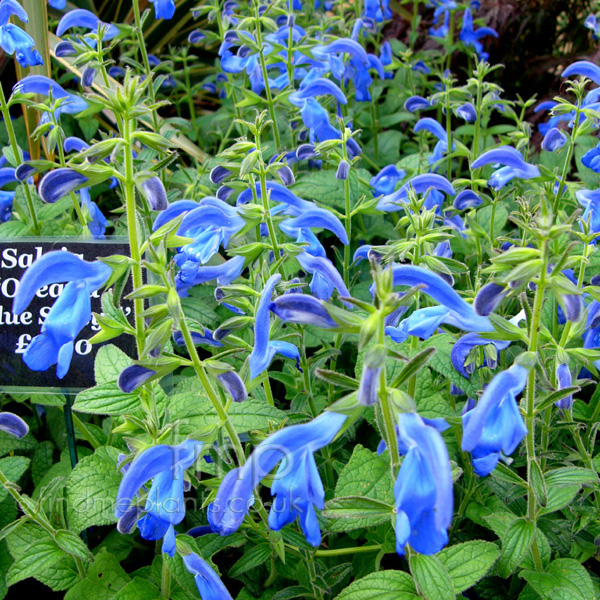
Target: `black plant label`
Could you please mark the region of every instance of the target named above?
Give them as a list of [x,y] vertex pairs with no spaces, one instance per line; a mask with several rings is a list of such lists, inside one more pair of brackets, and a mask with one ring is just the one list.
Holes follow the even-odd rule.
[[[40,288],[27,308],[19,316],[12,312],[13,300],[24,272],[32,263],[44,254],[54,251],[65,251],[78,255],[88,262],[114,255],[129,255],[129,246],[124,238],[100,240],[81,240],[34,238],[14,238],[0,241],[0,388],[6,391],[55,392],[72,393],[95,385],[94,364],[96,353],[103,344],[90,344],[88,340],[101,330],[93,316],[90,321],[76,338],[70,367],[66,375],[61,379],[56,376],[56,364],[45,371],[33,371],[24,363],[23,354],[32,339],[39,334],[46,316],[68,282],[51,284]],[[130,336],[122,335],[107,342],[116,345],[130,356],[134,356],[134,339]],[[91,297],[91,313],[103,314],[101,302],[102,289],[94,292]],[[133,302],[123,300],[121,305],[126,316],[132,321]],[[129,282],[123,295],[132,290]]]

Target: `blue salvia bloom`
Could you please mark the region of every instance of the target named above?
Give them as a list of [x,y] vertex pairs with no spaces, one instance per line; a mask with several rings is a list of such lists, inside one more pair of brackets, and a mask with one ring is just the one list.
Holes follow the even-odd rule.
[[405,102],[404,107],[405,109],[412,113],[422,110],[426,110],[432,107],[431,103],[425,98],[417,95],[409,97]]
[[592,148],[585,153],[582,157],[581,161],[583,165],[595,172],[600,174],[600,142],[596,147]]
[[[429,164],[434,164],[441,160],[443,156],[448,150],[448,136],[446,130],[435,120],[429,117],[419,119],[414,128],[415,133],[425,130],[437,137],[439,141],[435,147],[432,155],[429,159]],[[452,148],[454,151],[455,145],[453,142]]]
[[168,205],[168,200],[166,190],[160,178],[155,176],[146,180],[141,184],[141,188],[152,209],[158,211],[162,211],[166,209]]
[[462,418],[463,428],[462,449],[471,453],[475,472],[481,476],[486,476],[496,467],[498,460],[513,453],[523,438],[528,433],[516,401],[516,396],[521,393],[526,384],[528,372],[522,365],[515,364],[507,370],[501,372],[495,376],[484,391],[475,408],[465,413]]
[[386,332],[394,341],[402,342],[410,335],[415,335],[426,339],[432,335],[442,323],[452,325],[460,329],[473,332],[486,332],[494,330],[488,318],[477,315],[473,307],[460,297],[447,282],[438,275],[423,268],[409,265],[393,266],[393,285],[414,286],[421,285],[425,286],[423,292],[438,302],[439,306],[427,307],[416,311],[396,327],[386,327]]
[[600,39],[600,25],[597,18],[595,14],[591,14],[584,20],[584,26],[592,31],[594,39]]
[[397,182],[401,181],[405,177],[406,173],[403,169],[397,169],[395,165],[391,164],[383,168],[376,176],[372,177],[369,183],[373,190],[375,197],[382,195],[386,196],[393,193]]
[[28,23],[28,17],[26,12],[16,0],[0,0],[0,46],[6,54],[15,56],[20,65],[24,68],[43,64],[42,58],[38,51],[33,47],[35,43],[32,37],[19,27],[9,22],[10,17],[14,15],[20,19],[23,23]]
[[[567,113],[554,116],[551,117],[547,123],[540,123],[538,126],[539,131],[544,135],[552,128],[558,125],[560,122],[571,121],[572,117],[571,113]],[[542,101],[534,108],[534,112],[537,113],[543,111],[550,110],[556,106],[558,102],[552,101]],[[579,119],[583,120],[583,115],[581,115]]]
[[465,189],[457,194],[454,200],[453,205],[457,210],[465,210],[471,208],[475,208],[479,206],[483,203],[483,199],[477,194],[471,190]]
[[66,0],[48,0],[48,4],[52,7],[58,10],[64,10],[66,7]]
[[135,496],[139,496],[141,488],[152,479],[152,484],[148,493],[144,509],[145,513],[138,521],[139,532],[144,539],[154,541],[163,538],[162,551],[170,556],[175,554],[176,547],[174,526],[180,523],[185,518],[184,489],[184,471],[195,463],[204,443],[193,440],[187,440],[177,446],[163,445],[152,446],[140,453],[126,471],[122,480],[117,494],[115,514],[118,519],[123,518],[128,512]]
[[440,38],[447,38],[449,31],[449,16],[450,18],[449,12],[445,11],[444,14],[444,20],[443,24],[436,28],[432,26],[429,30],[429,34],[433,37]]
[[594,190],[581,189],[576,192],[576,197],[581,206],[585,209],[581,219],[586,222],[589,220],[591,231],[596,233],[600,233],[600,189]]
[[236,372],[232,371],[227,371],[227,372],[217,375],[217,379],[228,393],[234,402],[238,403],[246,400],[248,396],[246,388],[242,380]]
[[[600,348],[600,304],[595,300],[590,303],[587,316],[586,329],[583,335],[583,348],[588,349]],[[595,368],[600,368],[600,360],[594,362]]]
[[[563,363],[556,364],[556,371],[555,371],[557,383],[557,388],[560,389],[571,387],[572,381],[571,373],[568,365]],[[573,405],[573,396],[570,394],[555,403],[557,407],[563,410],[570,410]]]
[[329,123],[329,116],[326,110],[313,98],[307,98],[304,103],[300,111],[303,123],[308,129],[310,142],[314,144],[316,141],[321,142],[333,139],[340,139],[341,133]]
[[54,251],[46,254],[32,264],[23,275],[13,302],[13,314],[19,314],[27,308],[39,288],[55,283],[69,282],[64,289],[50,310],[41,328],[41,333],[32,340],[23,354],[24,362],[34,371],[45,371],[52,365],[57,364],[57,378],[62,379],[69,369],[74,349],[74,341],[83,328],[91,319],[90,295],[96,290],[103,286],[112,272],[111,268],[99,261],[87,262],[73,254],[61,251]]
[[411,67],[412,70],[422,73],[426,75],[431,73],[431,69],[421,60],[417,60]]
[[[176,288],[180,296],[185,297],[189,289],[195,285],[211,281],[216,280],[219,285],[228,285],[238,278],[243,270],[245,261],[243,256],[238,255],[216,266],[200,266],[196,263],[189,269],[182,267],[176,277]],[[185,264],[190,265],[191,261]]]
[[150,0],[153,2],[155,11],[155,19],[165,19],[167,20],[172,19],[175,13],[175,0]]
[[457,116],[468,122],[473,122],[476,120],[477,116],[476,110],[472,103],[465,103],[457,108],[456,111]]
[[305,101],[309,98],[313,98],[324,95],[330,95],[334,97],[336,101],[342,104],[347,104],[347,100],[342,90],[333,81],[323,78],[316,78],[305,85],[301,85],[300,89],[292,93],[288,98],[291,103],[298,107],[302,107]]
[[193,552],[182,557],[185,567],[194,577],[195,582],[202,600],[232,600],[231,596],[218,576],[208,563],[195,553]]
[[314,546],[319,546],[321,538],[320,529],[316,518],[315,507],[322,509],[324,505],[324,491],[314,458],[313,453],[327,445],[335,438],[346,420],[346,415],[326,411],[311,422],[284,428],[271,435],[257,446],[243,466],[229,472],[223,480],[214,502],[208,508],[208,520],[213,530],[221,535],[229,535],[237,530],[254,502],[253,491],[261,479],[271,472],[278,463],[282,461],[270,491],[275,497],[268,519],[271,529],[278,530],[297,518],[308,542]]
[[[223,347],[222,343],[214,338],[213,333],[210,329],[204,327],[204,331],[201,333],[195,331],[191,331],[192,342],[196,345],[205,345],[215,347]],[[173,340],[176,345],[181,346],[185,346],[185,342],[183,334],[180,330],[173,333]]]
[[377,22],[381,22],[385,19],[389,19],[392,17],[392,13],[389,7],[389,0],[364,0],[364,7],[363,16],[367,18],[372,19]]
[[476,313],[481,316],[487,316],[496,310],[496,309],[508,293],[510,291],[503,286],[493,282],[490,282],[482,287],[476,295],[473,305]]
[[[78,27],[86,29],[94,33],[98,30],[100,24],[104,29],[104,33],[103,40],[108,41],[119,35],[119,29],[115,26],[101,21],[91,11],[83,9],[76,9],[70,11],[63,16],[59,22],[56,33],[59,37],[63,36],[65,32],[74,27]],[[96,41],[86,37],[86,42],[91,43],[95,46]]]
[[600,67],[588,61],[578,61],[573,63],[562,72],[561,76],[566,78],[577,75],[586,77],[598,85],[600,85]]
[[125,393],[130,393],[142,386],[147,381],[156,374],[156,371],[139,365],[132,365],[126,368],[118,375],[117,384],[120,390]]
[[96,239],[104,239],[106,227],[109,222],[103,214],[97,204],[91,200],[89,188],[82,188],[79,193],[82,207],[85,207],[91,219],[87,224],[91,234]]
[[553,128],[549,129],[545,135],[541,145],[542,149],[547,151],[554,152],[563,147],[567,142],[567,137],[564,132],[554,126]]
[[297,323],[307,325],[313,325],[322,328],[334,328],[338,325],[329,314],[326,309],[322,301],[310,295],[298,293],[287,293],[277,298],[269,305],[269,309],[285,322]]
[[[61,105],[54,111],[57,119],[63,112],[67,114],[77,114],[87,109],[88,105],[85,100],[66,91],[57,83],[47,77],[39,75],[28,75],[15,84],[13,88],[13,93],[17,93],[26,94],[30,93],[42,95],[47,97],[51,89],[54,100],[64,99]],[[42,115],[42,122],[46,122],[50,119],[47,114]]]
[[7,222],[11,219],[12,208],[15,192],[13,191],[8,191],[1,189],[6,185],[17,182],[17,178],[15,174],[15,169],[7,167],[0,168],[0,222]]
[[41,199],[45,202],[50,203],[54,203],[86,183],[89,179],[84,175],[70,168],[65,167],[53,170],[46,174],[42,179],[38,187],[38,192]]
[[455,196],[455,191],[451,183],[443,176],[433,173],[428,173],[414,176],[398,190],[388,195],[382,197],[377,204],[377,209],[384,212],[395,212],[401,210],[408,196],[408,191],[412,188],[416,194],[422,194],[427,193],[431,195],[433,191],[437,190],[443,192],[448,195]]
[[497,190],[503,187],[514,178],[527,179],[535,178],[541,176],[538,167],[525,162],[520,152],[511,146],[504,146],[502,147],[487,151],[474,161],[471,165],[471,169],[476,169],[484,166],[488,164],[500,164],[505,165],[493,173],[488,182],[489,187]]
[[[392,50],[389,41],[385,41],[381,46],[380,51],[380,61],[382,66],[384,67],[392,65]],[[392,79],[394,76],[393,72],[389,71],[385,71],[385,79]]]
[[483,37],[490,35],[497,38],[498,34],[493,28],[487,27],[480,27],[476,32],[473,28],[472,14],[469,8],[464,12],[462,28],[459,37],[462,42],[469,46],[472,46],[480,59],[485,60],[489,59],[489,54],[483,51],[483,47],[480,41]]
[[[350,293],[345,284],[342,277],[333,264],[329,259],[323,256],[314,256],[307,252],[303,252],[296,257],[303,270],[313,275],[310,285],[310,288],[313,295],[322,300],[330,300],[334,287],[342,297],[350,297]],[[350,307],[352,305],[345,303]]]
[[29,428],[26,422],[18,416],[9,412],[0,412],[0,430],[16,437],[21,438],[28,434]]
[[280,341],[270,341],[270,308],[273,292],[276,284],[281,278],[281,274],[274,274],[267,281],[260,296],[255,315],[254,331],[255,337],[253,349],[249,357],[250,376],[252,380],[257,377],[267,369],[277,352],[284,356],[295,359],[298,365],[300,358],[298,349],[291,343]]
[[453,508],[453,495],[451,469],[447,450],[439,431],[434,427],[428,424],[416,413],[402,413],[397,416],[399,448],[405,451],[405,456],[400,468],[394,488],[396,512],[396,550],[399,555],[404,555],[407,542],[418,553],[431,555],[441,550],[448,543],[448,529],[451,523]]

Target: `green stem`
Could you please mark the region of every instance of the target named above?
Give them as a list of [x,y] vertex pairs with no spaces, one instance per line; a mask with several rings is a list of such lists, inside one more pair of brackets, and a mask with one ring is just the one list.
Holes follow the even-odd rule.
[[381,551],[382,546],[378,544],[378,545],[368,545],[363,546],[334,549],[318,550],[315,552],[315,556],[324,558],[328,557],[345,556],[343,555],[353,554],[377,552]]
[[276,152],[278,152],[281,147],[280,136],[276,119],[276,114],[268,79],[268,73],[264,56],[262,40],[262,35],[259,12],[259,3],[256,1],[255,8],[256,36],[259,49],[259,58],[263,79],[265,86],[265,92],[267,100],[270,118],[272,122],[273,131],[275,140]]
[[[7,131],[11,148],[16,161],[17,161],[16,167],[23,163],[23,157],[21,149],[18,145],[9,110],[2,85],[0,85],[0,109],[2,113],[5,127]],[[23,184],[33,232],[36,236],[40,234],[41,230],[37,218],[29,186],[26,181]]]
[[[131,132],[131,123],[129,117],[125,116],[123,120],[123,137],[125,141],[125,183],[124,183],[128,232],[131,257],[134,262],[132,266],[132,281],[134,290],[139,289],[143,284],[140,248],[137,232],[138,228],[135,189]],[[134,303],[136,338],[138,357],[141,357],[144,350],[145,331],[143,318],[144,304],[143,299],[135,298]],[[134,1],[134,8],[138,2]]]
[[179,302],[179,309],[181,316],[181,329],[187,350],[190,356],[196,373],[208,397],[221,421],[224,425],[234,447],[234,448],[239,465],[243,465],[245,461],[245,455],[239,437],[228,416],[210,381],[207,373],[200,359],[186,320],[183,314],[181,305]]
[[163,554],[162,558],[161,581],[161,594],[163,598],[167,600],[171,598],[171,573],[168,567],[166,558]]
[[[344,181],[345,214],[345,229],[348,242],[344,247],[344,268],[343,272],[344,282],[347,288],[349,286],[350,274],[351,250],[352,220],[350,190],[350,172]],[[346,144],[342,143],[342,148],[344,160],[348,160]]]
[[188,56],[186,52],[183,57],[184,79],[185,77],[186,90],[188,105],[190,113],[190,118],[192,126],[192,130],[194,134],[194,139],[197,140],[198,138],[197,123],[195,115],[195,107],[192,95],[190,78],[187,60]]
[[[532,464],[536,460],[535,451],[535,398],[536,370],[533,366],[528,375],[526,394],[526,412],[525,421],[527,429],[526,441],[527,459],[527,479],[529,484],[527,495],[527,518],[535,524],[537,517],[536,499],[531,487],[532,475]],[[546,274],[548,258],[548,241],[545,240],[542,247],[542,265],[535,295],[532,316],[532,320],[529,332],[529,343],[528,350],[537,355],[539,333],[546,281]],[[539,571],[543,569],[540,553],[535,538],[531,548],[535,568]]]
[[580,110],[580,103],[579,100],[577,105],[573,128],[571,133],[569,146],[563,168],[560,181],[554,203],[553,210],[555,218],[557,217],[560,204],[560,199],[562,195],[566,182],[567,175],[570,167],[574,151],[575,141],[579,124]]

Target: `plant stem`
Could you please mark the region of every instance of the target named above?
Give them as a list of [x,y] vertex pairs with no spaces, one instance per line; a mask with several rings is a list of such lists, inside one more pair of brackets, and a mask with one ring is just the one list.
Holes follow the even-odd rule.
[[[20,148],[18,144],[11,119],[9,110],[2,85],[0,85],[0,108],[4,120],[4,124],[7,131],[11,148],[18,166],[23,163],[23,156]],[[36,236],[40,234],[41,230],[37,218],[30,189],[26,180],[23,184],[33,232]]]
[[[350,278],[349,274],[350,270],[351,254],[351,250],[352,220],[350,190],[350,171],[344,182],[345,212],[345,229],[348,242],[344,247],[344,263],[343,276],[346,287],[348,287]],[[342,143],[342,148],[344,160],[348,160],[346,143]]]
[[[535,395],[536,373],[534,366],[528,375],[526,394],[526,412],[525,421],[527,429],[526,441],[527,459],[527,478],[529,485],[527,493],[527,517],[535,524],[537,519],[536,508],[536,500],[531,487],[532,475],[532,463],[536,460],[535,451]],[[542,248],[542,265],[535,295],[532,316],[532,320],[529,332],[529,342],[528,351],[537,354],[538,348],[538,339],[546,282],[546,275],[548,256],[548,241],[544,240]],[[534,537],[531,550],[536,570],[541,571],[543,567],[539,550]]]
[[[132,266],[132,281],[134,290],[139,289],[143,284],[140,248],[137,232],[137,216],[132,148],[131,131],[131,122],[127,114],[123,120],[123,137],[125,141],[125,184],[124,182],[126,204],[127,224],[131,257],[134,262]],[[144,305],[143,299],[135,298],[134,303],[136,338],[138,357],[142,356],[144,349],[145,332],[143,315]],[[138,5],[136,0],[134,7]]]
[[163,554],[162,558],[161,581],[161,594],[163,598],[167,600],[171,598],[171,573],[168,566],[165,556]]
[[328,557],[343,556],[349,554],[367,553],[374,552],[379,552],[383,546],[379,545],[368,545],[363,546],[334,549],[322,550],[318,550],[314,553],[316,557]]

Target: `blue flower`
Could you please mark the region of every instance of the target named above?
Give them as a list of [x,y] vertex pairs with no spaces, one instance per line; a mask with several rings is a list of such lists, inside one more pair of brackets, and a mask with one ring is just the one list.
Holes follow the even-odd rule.
[[29,432],[29,428],[26,422],[18,416],[9,412],[0,412],[0,431],[2,431],[18,438],[24,437]]
[[596,173],[600,173],[600,143],[595,147],[590,149],[582,156],[581,160],[582,164]]
[[342,277],[333,264],[329,259],[323,256],[314,256],[307,251],[295,256],[303,270],[313,275],[310,285],[310,288],[313,295],[322,300],[330,300],[334,288],[338,290],[339,294],[344,297],[350,297],[350,293],[345,284]]
[[458,116],[467,122],[473,122],[477,119],[477,114],[475,108],[472,103],[465,103],[455,110],[457,115]]
[[244,268],[245,259],[242,255],[238,255],[216,266],[198,266],[198,263],[190,262],[186,264],[189,268],[182,267],[176,276],[176,288],[180,296],[186,296],[189,289],[193,286],[215,280],[221,285],[227,285],[237,279],[240,275]]
[[15,54],[16,59],[23,68],[43,64],[42,58],[38,51],[33,47],[35,43],[32,37],[16,25],[9,23],[9,19],[13,15],[17,16],[24,23],[28,23],[28,17],[26,12],[16,0],[0,0],[0,46],[6,54],[10,55]]
[[404,104],[404,108],[408,111],[412,113],[416,112],[420,110],[426,110],[431,108],[432,104],[425,98],[417,95],[409,97]]
[[[99,24],[104,28],[104,33],[103,40],[108,41],[119,35],[119,29],[115,26],[101,21],[91,11],[83,9],[76,9],[70,11],[63,16],[59,22],[56,33],[57,36],[62,37],[66,31],[74,27],[78,27],[86,29],[96,34]],[[96,40],[86,37],[86,42],[94,48],[96,44]]]
[[483,46],[479,40],[489,35],[498,38],[498,33],[493,28],[487,27],[480,27],[476,32],[473,28],[472,14],[469,8],[464,12],[462,28],[459,36],[461,41],[467,45],[474,48],[479,58],[486,61],[489,57],[489,54],[483,51]]
[[399,447],[405,455],[394,488],[396,513],[396,550],[399,555],[404,555],[407,542],[418,553],[430,555],[440,551],[448,542],[448,529],[451,523],[453,508],[453,495],[451,469],[447,449],[439,432],[435,427],[428,424],[416,413],[402,413],[397,415]]
[[257,446],[243,466],[229,472],[223,480],[214,502],[208,508],[208,519],[213,530],[221,535],[229,535],[237,530],[254,502],[253,490],[263,478],[268,475],[281,460],[270,491],[275,498],[268,518],[270,529],[279,530],[297,518],[308,542],[314,546],[320,545],[321,535],[314,508],[322,509],[324,505],[324,490],[314,458],[313,453],[327,445],[335,438],[346,420],[346,415],[326,411],[311,422],[282,429],[271,435]]
[[[426,117],[421,119],[415,124],[414,131],[416,133],[423,130],[427,131],[437,137],[439,141],[436,145],[433,153],[431,157],[429,157],[429,164],[433,165],[442,159],[444,154],[448,152],[448,137],[447,132],[438,122],[431,118]],[[456,149],[453,142],[452,150]]]
[[426,339],[432,335],[443,322],[463,330],[475,332],[488,332],[494,330],[488,318],[477,315],[473,307],[460,297],[447,282],[438,275],[423,268],[409,265],[393,266],[393,285],[414,286],[421,285],[425,286],[423,292],[438,302],[439,306],[428,307],[415,311],[397,327],[386,327],[385,331],[395,341],[401,343],[411,334]]
[[584,213],[581,218],[585,222],[589,221],[591,232],[600,233],[600,189],[594,190],[581,189],[576,192],[576,197],[580,205],[584,207]]
[[[40,75],[28,75],[15,84],[13,88],[13,93],[30,94],[37,94],[48,97],[51,89],[53,100],[63,99],[62,103],[55,111],[55,117],[58,119],[63,112],[67,114],[77,114],[87,109],[89,105],[85,100],[66,91],[57,83],[47,77]],[[42,118],[42,122],[49,122],[49,117],[45,112]]]
[[269,308],[271,304],[272,295],[276,284],[281,278],[281,274],[275,274],[268,279],[261,294],[256,310],[254,328],[255,339],[253,349],[249,357],[250,376],[252,380],[257,377],[267,369],[277,352],[283,356],[295,359],[298,366],[300,358],[298,349],[292,344],[288,342],[278,341],[269,341],[270,333],[270,313]]
[[369,183],[373,190],[375,197],[383,195],[386,196],[393,193],[397,182],[402,180],[405,177],[406,173],[403,169],[398,170],[395,165],[391,164],[381,169],[377,175],[372,178]]
[[118,519],[123,518],[129,511],[135,496],[139,497],[140,489],[151,479],[153,480],[144,507],[145,514],[137,521],[141,536],[145,539],[153,541],[163,538],[162,551],[172,557],[176,551],[174,526],[180,523],[185,516],[184,489],[184,471],[195,463],[204,443],[193,440],[187,440],[177,446],[163,445],[152,446],[140,453],[126,471],[117,494],[115,514]]
[[150,0],[153,2],[155,11],[155,19],[165,19],[169,20],[174,16],[176,7],[174,0]]
[[194,576],[195,582],[202,600],[232,600],[231,596],[215,572],[208,563],[195,553],[193,552],[182,557],[186,569]]
[[444,11],[444,21],[442,25],[437,28],[433,27],[429,28],[429,33],[432,37],[441,38],[446,38],[449,32],[449,19],[450,15],[448,11]]
[[364,7],[363,16],[367,18],[372,19],[377,22],[382,22],[383,20],[392,18],[392,13],[389,7],[389,0],[364,0]]
[[[563,363],[556,364],[556,372],[557,388],[560,389],[571,387],[572,383],[572,376],[568,365]],[[573,395],[571,394],[566,396],[555,403],[557,407],[563,410],[570,410],[573,405]]]
[[57,364],[57,378],[62,379],[69,369],[73,353],[75,339],[91,318],[90,295],[96,290],[103,286],[112,272],[111,268],[99,261],[88,263],[72,253],[56,251],[45,254],[28,268],[21,279],[13,304],[13,314],[19,314],[26,309],[39,288],[55,283],[68,282],[46,317],[41,329],[41,333],[30,342],[23,356],[25,363],[34,371],[45,371],[52,365]]
[[[555,127],[551,127],[546,133],[543,140],[541,145],[542,149],[547,151],[554,152],[563,147],[567,142],[567,137],[564,132],[559,129]],[[582,160],[583,163],[583,157]]]
[[463,430],[462,449],[471,453],[476,474],[486,476],[495,468],[500,458],[512,454],[527,433],[527,429],[519,410],[516,399],[526,385],[528,372],[522,365],[515,364],[507,370],[501,372],[492,379],[474,408],[463,415]]
[[455,191],[451,183],[443,176],[433,173],[420,174],[413,177],[398,190],[381,198],[377,205],[377,209],[384,212],[395,212],[401,210],[407,199],[409,190],[412,188],[416,194],[422,194],[427,193],[431,195],[433,191],[438,190],[448,195],[455,195]]
[[503,147],[490,150],[486,152],[474,161],[471,165],[471,169],[477,169],[486,165],[499,163],[505,166],[495,171],[489,179],[488,184],[492,189],[499,190],[514,178],[527,179],[535,178],[541,176],[538,167],[525,162],[520,152],[511,146],[503,146]]
[[289,322],[307,325],[313,325],[322,328],[334,328],[338,325],[329,314],[326,309],[322,301],[310,295],[298,293],[287,293],[277,298],[269,305],[269,309],[285,322]]
[[0,168],[0,222],[4,223],[9,221],[11,217],[13,200],[16,192],[12,191],[1,190],[5,185],[16,182],[15,169],[7,167]]
[[475,208],[479,206],[483,203],[483,199],[477,194],[471,190],[465,189],[457,194],[454,200],[453,205],[457,210],[465,210],[471,208]]
[[600,39],[600,25],[597,18],[595,14],[591,14],[585,19],[584,26],[592,31],[594,39]]
[[564,70],[561,75],[564,78],[570,77],[574,75],[577,75],[586,77],[598,85],[600,85],[600,67],[588,61],[576,61]]
[[55,203],[63,197],[79,188],[87,182],[88,178],[84,175],[70,168],[65,167],[56,169],[47,173],[40,182],[38,189],[39,195],[44,202],[51,203]]

